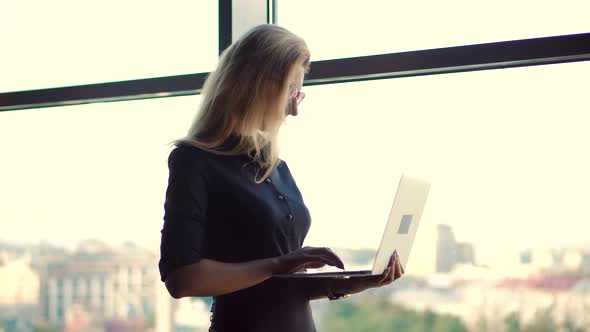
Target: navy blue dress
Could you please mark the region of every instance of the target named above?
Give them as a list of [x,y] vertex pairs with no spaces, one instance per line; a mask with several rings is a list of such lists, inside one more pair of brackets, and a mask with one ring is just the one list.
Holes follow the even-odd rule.
[[[280,256],[301,248],[311,223],[310,215],[286,163],[282,161],[273,171],[269,179],[257,185],[254,180],[257,168],[248,155],[232,156],[217,155],[189,145],[180,145],[171,152],[168,160],[169,170],[169,180],[166,194],[164,224],[161,233],[161,254],[159,265],[162,282],[171,271],[182,266],[195,263],[204,258],[223,262],[234,263]],[[296,331],[300,332],[315,331],[308,295],[300,281],[272,278],[252,287],[214,298],[211,331],[225,332],[232,331]]]

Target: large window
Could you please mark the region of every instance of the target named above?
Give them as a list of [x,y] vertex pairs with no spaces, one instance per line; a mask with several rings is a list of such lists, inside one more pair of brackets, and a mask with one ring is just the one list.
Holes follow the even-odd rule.
[[[313,64],[323,75],[302,89],[306,94],[298,116],[289,118],[281,133],[281,158],[287,162],[312,214],[312,227],[304,245],[332,247],[353,268],[371,267],[401,173],[428,179],[433,184],[404,277],[391,285],[337,301],[320,300],[312,303],[318,331],[537,331],[540,326],[551,330],[582,331],[590,325],[590,242],[586,198],[590,183],[588,150],[590,118],[586,101],[590,62],[585,62],[350,82],[361,77],[384,77],[356,65],[349,76],[337,72],[355,61],[347,59]],[[159,278],[157,263],[171,141],[185,135],[201,101],[199,95],[83,104],[88,101],[158,97],[194,92],[217,63],[219,39],[240,23],[241,10],[228,10],[235,1],[112,1],[91,3],[69,0],[47,2],[30,0],[0,4],[0,24],[3,34],[0,91],[41,90],[6,94],[9,108],[81,103],[77,105],[0,112],[0,329],[50,330],[203,331],[209,327],[210,298],[172,300]],[[503,0],[487,3],[459,0],[441,3],[385,1],[301,1],[274,0],[277,22],[304,38],[311,49],[312,61],[589,32],[588,1],[543,2]],[[544,43],[522,59],[494,59],[496,65],[532,60],[561,62],[587,58],[587,50],[551,43],[564,53],[542,56]],[[89,86],[80,85],[188,74],[196,75]],[[408,54],[411,60],[435,62],[427,51]],[[458,64],[473,70],[486,64],[481,53],[472,63]],[[457,51],[468,62],[471,52]],[[43,89],[75,85],[58,91]],[[249,9],[266,3],[256,0]]]
[[86,2],[71,0],[41,1],[26,0],[14,2],[7,1],[0,3],[0,29],[2,36],[0,71],[2,78],[0,82],[0,92],[25,90],[123,80],[211,71],[217,62],[218,18],[217,1],[194,2],[190,1],[118,1],[114,0]]
[[167,177],[167,158],[170,147],[166,144],[184,135],[198,106],[199,96],[192,96],[109,103],[101,103],[46,109],[37,109],[0,113],[0,147],[3,163],[0,179],[3,188],[0,192],[2,229],[2,238],[30,242],[46,241],[74,248],[79,240],[95,237],[116,245],[129,240],[154,249],[158,248],[159,234],[156,230],[162,224],[163,200]]
[[[164,198],[168,178],[167,159],[171,147],[168,143],[185,135],[198,106],[199,96],[178,97],[81,105],[47,109],[37,109],[0,113],[0,148],[3,162],[0,174],[2,208],[0,212],[0,280],[4,281],[0,294],[0,329],[15,326],[45,327],[52,331],[63,330],[86,331],[97,317],[104,319],[98,324],[106,330],[137,331],[172,325],[169,315],[172,301],[159,277],[157,267]],[[208,321],[204,306],[198,310],[197,324],[205,325]]]
[[[551,317],[564,322],[567,308],[573,324],[582,324],[590,299],[580,288],[588,269],[586,221],[589,217],[584,194],[590,185],[590,160],[584,152],[589,138],[584,97],[590,62],[305,87],[306,96],[298,117],[289,119],[282,132],[282,157],[289,165],[314,219],[306,245],[330,246],[349,260],[366,265],[379,242],[399,174],[404,172],[429,179],[433,185],[404,278],[392,286],[336,303],[316,302],[314,313],[321,331],[336,331],[355,319],[364,324],[368,310],[381,310],[386,317],[414,317],[413,325],[427,320],[420,311],[452,314],[455,319],[443,324],[458,324],[475,331],[482,324],[503,324],[506,317],[521,320],[521,325],[532,324],[552,300],[557,304]],[[155,271],[167,175],[168,142],[185,134],[197,108],[199,96],[191,96],[4,112],[0,114],[0,144],[3,160],[0,182],[2,245],[8,253],[2,274],[17,266],[24,248],[31,248],[39,276],[22,268],[11,287],[5,287],[0,300],[31,299],[47,321],[65,324],[73,312],[117,312],[126,317],[144,316],[144,324],[155,326],[170,316],[178,327],[206,327],[208,306],[195,299],[181,302],[169,316],[170,307],[161,304],[169,299]],[[109,263],[103,254],[114,248],[119,252]],[[148,274],[129,275],[130,269],[139,271],[146,266],[151,266]],[[93,269],[108,271],[114,263],[112,274],[92,275]],[[374,296],[390,299],[375,308]],[[532,274],[539,284],[525,286]],[[19,285],[38,285],[28,292]],[[68,270],[72,278],[53,269]]]

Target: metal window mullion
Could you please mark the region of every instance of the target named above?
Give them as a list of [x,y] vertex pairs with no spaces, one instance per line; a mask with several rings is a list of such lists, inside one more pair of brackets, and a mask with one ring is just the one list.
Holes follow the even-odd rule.
[[312,62],[311,69],[304,85],[327,84],[366,80],[460,72],[562,63],[590,60],[590,33],[557,36],[520,40],[426,50],[328,60]]
[[[304,85],[324,84],[377,79],[468,71],[550,64],[590,60],[590,33],[549,37],[435,49],[312,62],[310,73]],[[93,102],[114,101],[194,94],[198,94],[208,73],[193,74],[145,79],[26,91],[0,93],[0,111],[17,109],[80,104]]]
[[219,54],[220,54],[231,44],[232,40],[232,0],[219,0],[218,4],[219,18],[218,26],[219,32],[219,46],[218,44]]

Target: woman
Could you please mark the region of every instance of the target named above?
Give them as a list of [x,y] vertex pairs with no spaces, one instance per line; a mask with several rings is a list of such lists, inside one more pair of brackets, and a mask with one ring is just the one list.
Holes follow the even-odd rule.
[[298,104],[305,98],[301,88],[305,74],[309,67],[309,51],[304,41],[285,29],[274,25],[262,25],[252,29],[223,52],[216,70],[208,77],[203,89],[200,110],[186,137],[175,142],[176,147],[169,155],[169,181],[166,193],[164,224],[162,231],[160,268],[161,278],[173,298],[214,296],[211,331],[315,331],[309,300],[329,297],[333,299],[390,283],[402,275],[403,271],[394,253],[389,266],[381,276],[356,278],[345,280],[272,278],[273,274],[286,273],[329,265],[344,268],[341,259],[328,248],[301,247],[310,226],[310,216],[286,163],[278,158],[277,137],[286,116],[298,114]]

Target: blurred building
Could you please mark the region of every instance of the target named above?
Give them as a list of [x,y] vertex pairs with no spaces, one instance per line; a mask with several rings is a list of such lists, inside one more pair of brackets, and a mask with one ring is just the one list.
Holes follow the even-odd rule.
[[211,323],[210,320],[210,308],[206,305],[204,301],[198,298],[183,298],[174,301],[174,324],[173,331],[178,332],[203,332],[208,331]]
[[38,300],[39,282],[39,278],[37,274],[30,266],[30,255],[26,255],[21,257],[11,257],[4,252],[0,258],[0,305],[36,304]]
[[130,244],[117,248],[110,247],[100,241],[91,240],[82,242],[74,253],[62,256],[59,260],[51,260],[42,270],[40,289],[40,316],[47,322],[67,329],[68,325],[85,324],[89,326],[101,326],[118,319],[116,326],[126,325],[119,320],[135,321],[139,318],[153,324],[155,313],[157,271],[156,266],[157,258],[154,254]]
[[[38,307],[40,288],[40,275],[38,270],[35,265],[42,251],[46,253],[58,253],[51,247],[46,247],[44,243],[37,245],[9,243],[10,242],[0,241],[0,331],[12,332],[15,331],[22,332],[33,331],[33,327],[38,317]],[[46,254],[44,258],[50,258]]]
[[441,224],[437,226],[436,254],[436,273],[446,273],[450,272],[454,265],[456,261],[456,242],[454,234],[450,226]]
[[461,263],[474,264],[475,257],[473,244],[465,242],[457,242],[451,227],[440,223],[437,227],[436,254],[436,267],[435,271],[438,273],[449,273],[454,268],[456,264]]
[[520,265],[531,267],[531,273],[540,274],[562,274],[566,273],[574,275],[581,275],[590,276],[590,250],[577,248],[539,248],[535,249],[528,249],[520,252]]
[[172,307],[173,299],[169,294],[165,286],[165,284],[158,279],[155,286],[156,288],[156,293],[155,310],[156,314],[155,319],[155,332],[171,332],[173,329],[173,311]]
[[448,273],[437,277],[445,278],[444,282],[436,278],[430,278],[427,284],[418,284],[413,286],[400,288],[391,294],[391,301],[416,310],[432,310],[438,313],[455,315],[461,317],[471,331],[483,331],[478,325],[482,319],[486,322],[487,331],[504,331],[505,325],[504,319],[511,314],[516,314],[522,324],[527,324],[536,318],[539,313],[548,314],[557,322],[562,322],[567,319],[571,320],[576,326],[585,327],[590,326],[590,279],[577,276],[564,275],[560,276],[539,276],[524,278],[504,278],[496,280],[469,280],[452,278]]
[[590,275],[590,250],[587,250],[582,253],[582,255],[580,265],[580,269],[582,273],[589,275]]
[[487,314],[491,316],[498,312],[499,308],[505,308],[517,313],[523,322],[531,321],[539,312],[549,312],[555,320],[559,322],[570,319],[579,326],[588,326],[590,322],[590,294],[587,287],[590,280],[577,275],[540,275],[522,279],[502,279],[496,285],[495,290],[491,290],[487,293],[490,306]]
[[457,243],[457,263],[459,263],[474,264],[475,260],[475,257],[473,244],[465,242],[461,242],[463,243]]
[[530,249],[526,249],[522,251],[519,253],[520,257],[519,260],[520,264],[531,264],[532,262],[532,250]]
[[39,278],[36,272],[31,269],[30,264],[30,255],[19,253],[10,253],[0,249],[0,331],[4,332],[23,331],[31,331],[37,304],[39,285]]

